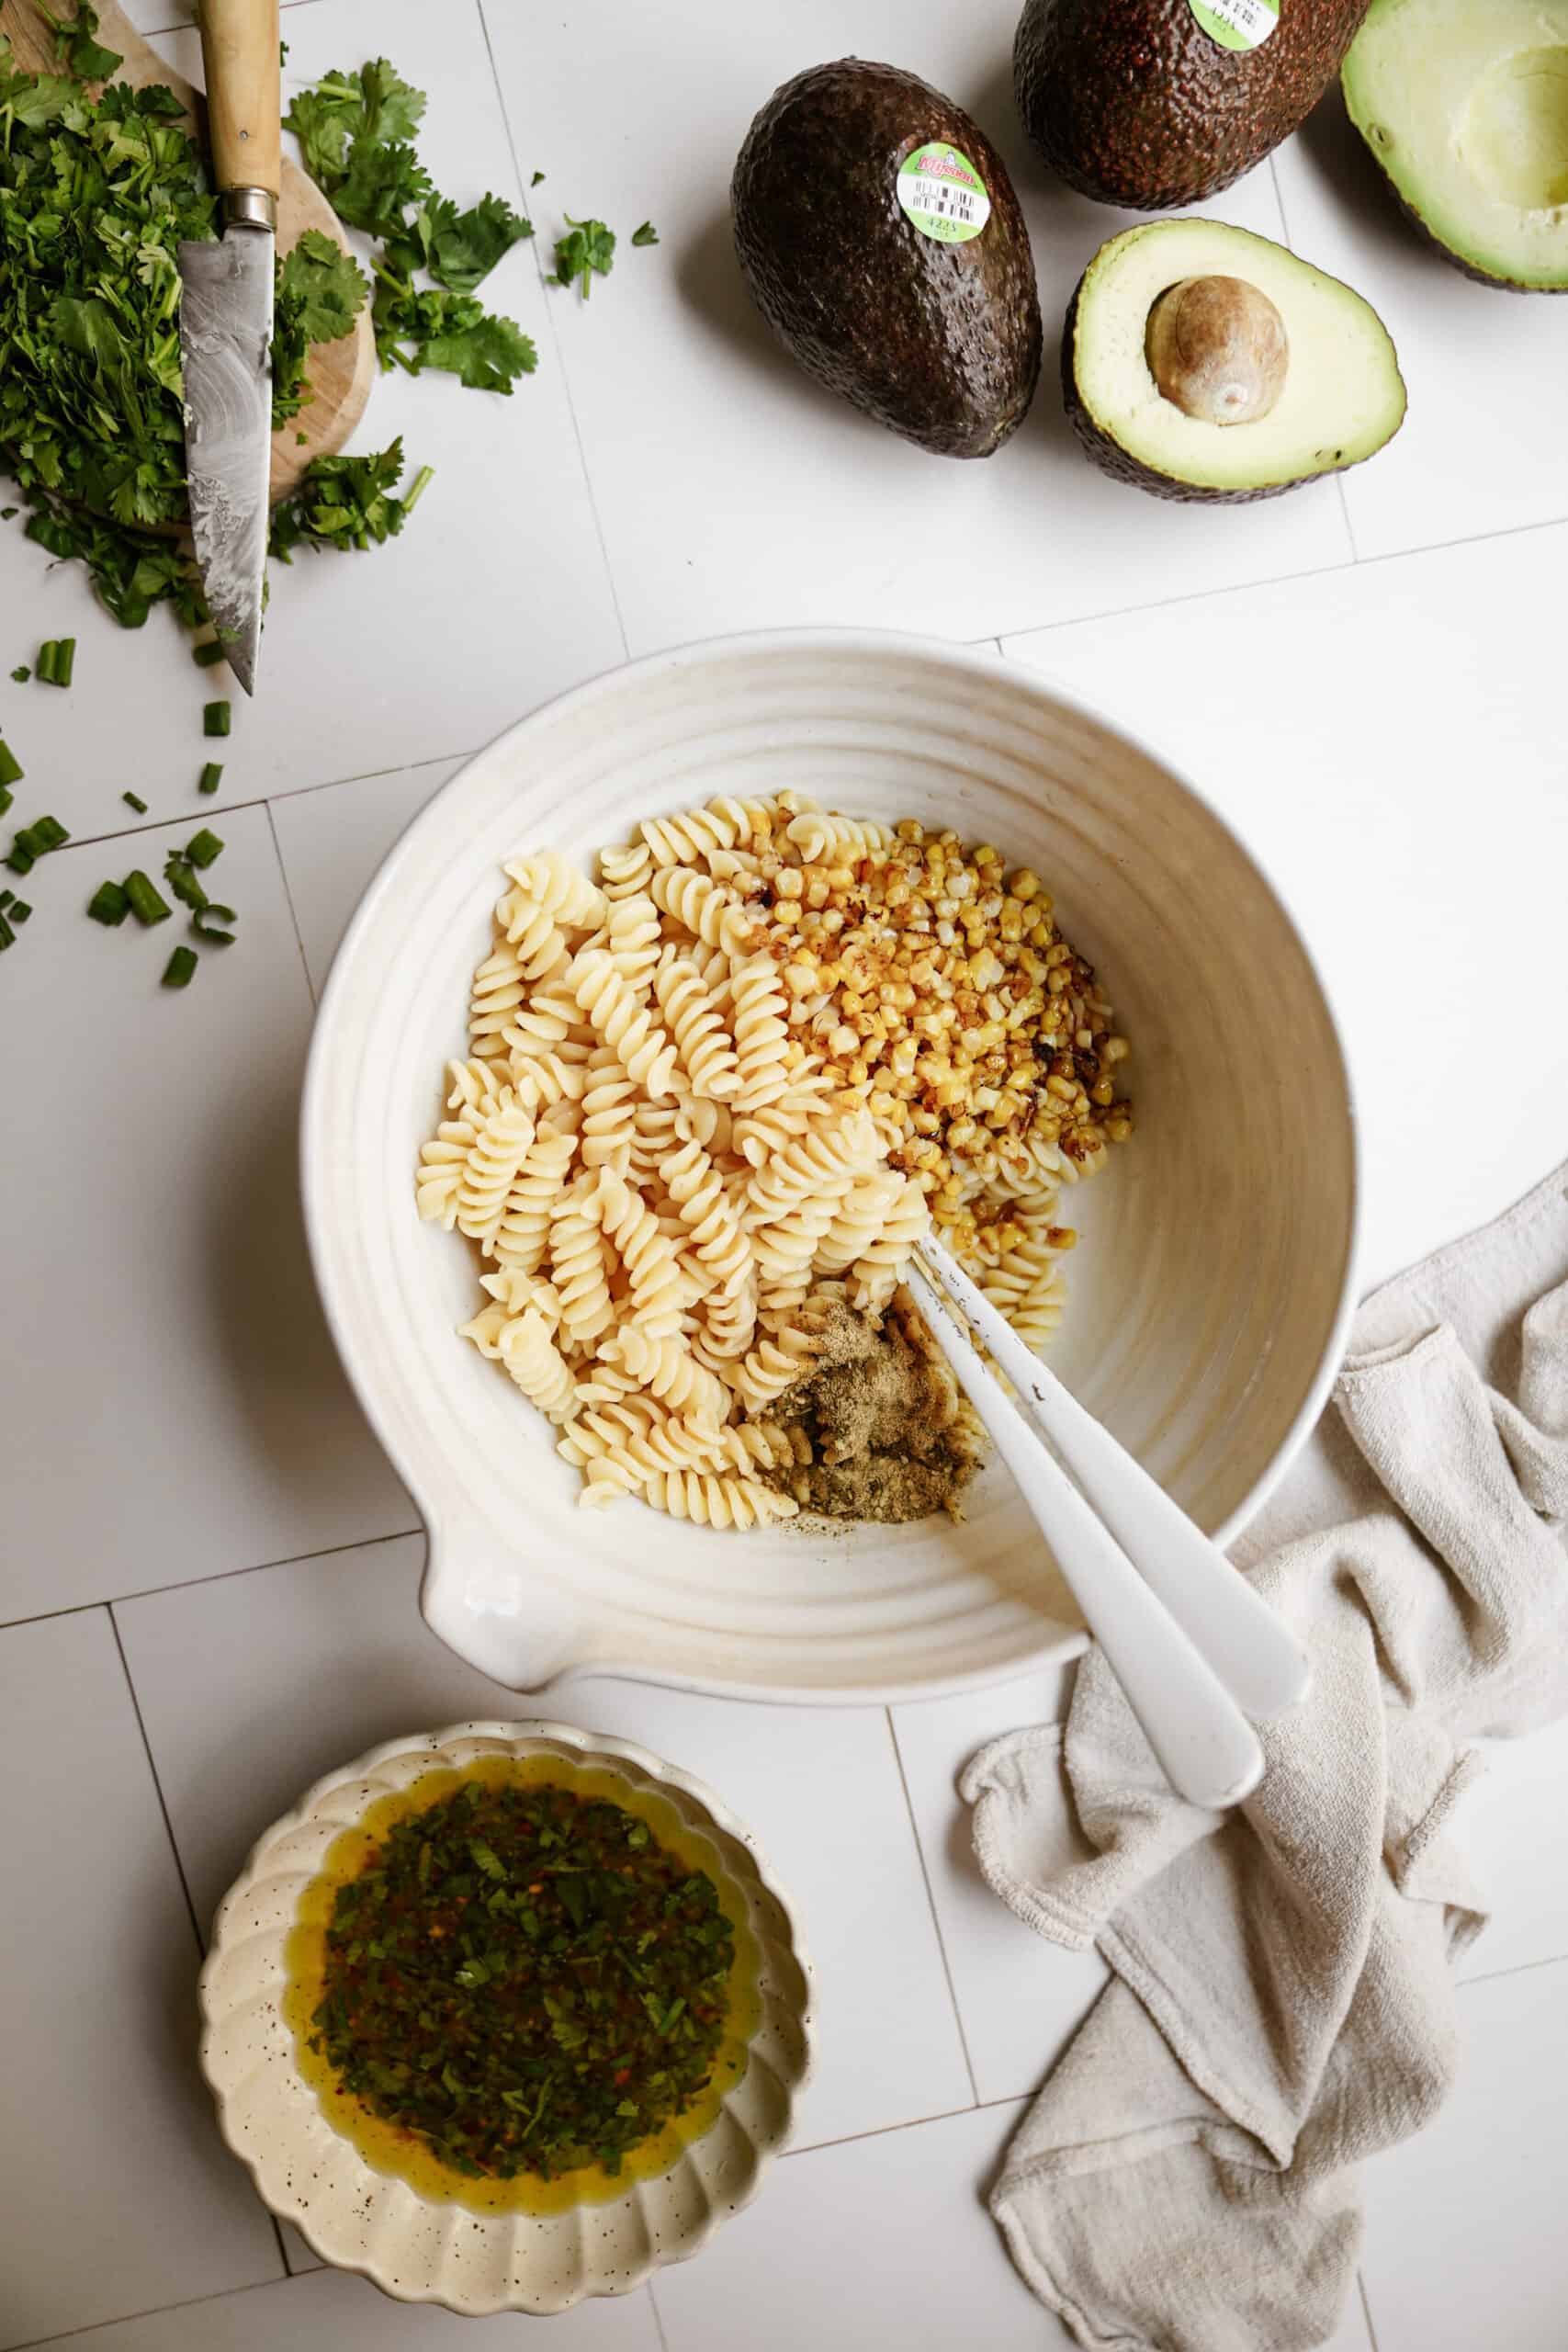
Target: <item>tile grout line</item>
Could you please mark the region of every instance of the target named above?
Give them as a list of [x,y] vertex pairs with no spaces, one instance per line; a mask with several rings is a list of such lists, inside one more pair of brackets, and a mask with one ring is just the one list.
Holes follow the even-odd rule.
[[1568,1966],[1568,1952],[1543,1956],[1529,1961],[1464,1977],[1456,1983],[1455,1991],[1461,1995],[1472,1986],[1497,1982],[1515,1975],[1553,1966]]
[[975,2107],[980,2104],[978,2086],[932,1887],[899,1747],[892,1709],[886,1706],[883,1710],[902,1792],[960,2044]]
[[852,2145],[899,2132],[915,2131],[944,2121],[967,2118],[990,2107],[1010,2104],[1007,2099],[990,2102],[975,2102],[971,2106],[939,2110],[931,2114],[899,2120],[863,2131],[842,2134],[785,2149],[777,2160],[782,2164],[795,2161],[808,2154]]
[[109,2328],[127,2325],[166,2313],[226,2301],[282,2283],[288,2284],[293,2274],[286,2274],[282,2281],[268,2279],[252,2281],[203,2295],[122,2314],[43,2338],[34,2338],[7,2348],[9,2352],[43,2352],[45,2347],[81,2340]]
[[[206,1945],[161,1782],[150,1738],[113,1604],[107,1604],[107,1612],[161,1814],[199,1957],[205,1958]],[[280,2223],[276,2215],[267,2211],[284,2280],[290,2275]]]
[[1506,540],[1525,535],[1568,526],[1568,513],[1497,529],[1462,535],[1452,539],[1390,549],[1264,578],[1193,590],[1146,602],[1100,609],[1089,614],[1071,615],[1031,628],[1005,630],[997,641],[1007,655],[1010,644],[1047,636],[1057,631],[1136,616],[1225,596],[1255,594],[1260,591],[1306,581],[1327,580],[1343,573]]
[[285,860],[273,815],[271,802],[263,803],[279,875],[306,984],[313,1010],[319,1006],[319,998],[310,970]]
[[654,2290],[654,2274],[650,2274],[647,2283],[646,2290],[652,2314],[660,2352],[670,2352],[670,2343]]
[[[413,762],[329,778],[295,787],[266,790],[238,801],[219,798],[213,806],[190,812],[202,821],[258,808],[271,808],[280,802],[289,802],[351,784],[398,778],[455,761],[467,761],[476,756],[473,748],[438,752]],[[66,847],[74,848],[142,838],[162,828],[189,821],[179,814],[153,817],[150,811],[147,821],[90,835],[73,834]],[[295,0],[295,5],[315,5],[317,0]]]
[[1379,2352],[1378,2339],[1371,2315],[1364,2272],[1359,2267],[1356,2275],[1356,2283],[1367,2333],[1372,2352]]
[[[584,445],[569,372],[566,367],[551,304],[535,224],[535,260],[544,294],[544,317],[560,379],[581,469],[622,649],[623,660],[631,660],[630,645],[615,571],[611,562],[597,493]],[[525,181],[521,158],[493,50],[483,0],[474,0],[521,203],[528,220],[533,222],[532,190]]]
[[0,1634],[17,1628],[105,1608],[109,1610],[168,1593],[196,1589],[218,1582],[335,1556],[344,1553],[400,1542],[425,1532],[422,1521],[412,1527],[357,1539],[299,1555],[288,1555],[183,1580],[69,1605],[63,1608],[0,1622]]
[[205,1957],[206,1945],[175,1835],[144,1720],[112,1603],[105,1605],[141,1738],[199,1957]]

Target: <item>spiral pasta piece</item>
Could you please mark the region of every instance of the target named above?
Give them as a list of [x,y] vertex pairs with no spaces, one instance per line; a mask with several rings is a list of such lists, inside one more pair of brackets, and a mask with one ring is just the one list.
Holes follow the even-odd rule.
[[902,1193],[904,1181],[893,1170],[880,1169],[853,1184],[836,1204],[833,1216],[825,1231],[817,1251],[816,1271],[820,1274],[845,1273],[881,1235],[891,1209]]
[[548,1230],[548,1251],[552,1281],[561,1302],[561,1328],[570,1346],[584,1350],[614,1322],[604,1238],[598,1216],[598,1194],[593,1178],[584,1174],[552,1204]]
[[727,1368],[725,1376],[751,1416],[776,1400],[807,1371],[817,1353],[816,1343],[808,1335],[797,1331],[764,1339],[739,1363]]
[[749,1273],[738,1287],[711,1294],[703,1301],[701,1325],[691,1340],[692,1351],[711,1369],[718,1369],[746,1353],[754,1337],[758,1317],[758,1288],[754,1276]]
[[1010,1321],[1027,1347],[1036,1353],[1043,1355],[1060,1324],[1065,1306],[1065,1287],[1059,1268],[1054,1259],[1046,1262],[1032,1283],[1007,1311]]
[[727,1293],[734,1293],[743,1282],[752,1261],[752,1250],[716,1166],[694,1137],[660,1164],[660,1176],[695,1254]]
[[524,1007],[529,989],[517,952],[503,941],[478,966],[471,987],[468,1023],[472,1054],[479,1058],[491,1058],[506,1051],[502,1033]]
[[537,908],[562,928],[591,929],[606,921],[606,897],[571,862],[559,853],[547,851],[528,857],[506,861],[502,867],[520,901]]
[[590,1060],[582,1102],[582,1120],[579,1131],[581,1158],[586,1168],[610,1167],[622,1177],[627,1175],[631,1160],[638,1090],[612,1047],[601,1045]]
[[599,1035],[613,1046],[630,1077],[656,1100],[672,1091],[671,1081],[676,1057],[674,1046],[647,1009],[642,1006],[606,950],[588,951],[574,958],[568,976],[577,1002]]
[[525,1158],[508,1194],[502,1216],[487,1250],[499,1265],[527,1273],[536,1272],[546,1256],[553,1206],[562,1192],[576,1149],[575,1137],[541,1128]]
[[651,983],[663,943],[659,912],[651,899],[638,893],[616,900],[610,905],[606,944],[624,979],[641,995]]
[[692,1471],[656,1475],[643,1486],[644,1499],[672,1516],[716,1529],[757,1527],[797,1516],[799,1506],[792,1497],[779,1493],[751,1479],[738,1476]]
[[610,902],[644,892],[653,869],[653,859],[647,843],[640,840],[633,842],[603,849],[598,854],[599,881],[604,898]]
[[502,1266],[480,1275],[480,1284],[507,1317],[516,1317],[533,1308],[543,1316],[552,1334],[560,1324],[562,1309],[559,1295],[551,1283],[513,1266]]
[[820,1125],[784,1144],[750,1180],[747,1191],[749,1220],[755,1228],[775,1224],[808,1197],[837,1202],[861,1174],[872,1169],[881,1153],[870,1118],[862,1114],[828,1125]]
[[681,1332],[682,1288],[676,1252],[642,1199],[609,1169],[601,1171],[597,1204],[604,1233],[614,1244],[629,1283],[630,1318],[651,1340],[673,1339]]
[[525,1396],[554,1422],[563,1422],[574,1409],[575,1386],[570,1368],[553,1340],[544,1319],[537,1310],[532,1309],[506,1324],[499,1338],[501,1359],[511,1377]]
[[670,915],[706,946],[723,949],[733,957],[743,957],[750,952],[758,938],[757,925],[746,908],[727,887],[696,871],[672,866],[657,868],[649,882],[649,894],[661,912]]
[[787,1009],[773,958],[761,955],[739,964],[732,976],[732,1030],[736,1046],[739,1083],[734,1104],[738,1114],[754,1114],[764,1105],[774,1102],[789,1090]]
[[906,1177],[900,1192],[887,1211],[879,1235],[852,1264],[850,1292],[852,1305],[864,1310],[878,1311],[890,1299],[916,1243],[929,1228],[930,1214],[926,1194],[917,1180]]
[[889,828],[869,821],[859,821],[818,810],[795,816],[787,827],[787,838],[799,850],[804,864],[836,865],[847,864],[892,850],[896,837]]
[[536,1133],[534,1117],[508,1088],[486,1106],[481,1104],[470,1117],[475,1132],[458,1175],[455,1204],[456,1225],[466,1236],[484,1243],[491,1239],[504,1214],[510,1191]]
[[652,978],[655,994],[674,1044],[679,1061],[695,1096],[716,1102],[734,1097],[739,1087],[739,1070],[735,1048],[694,963],[677,955],[660,959]]
[[630,1374],[672,1412],[684,1414],[695,1425],[717,1428],[727,1418],[731,1399],[725,1384],[698,1363],[678,1339],[650,1340],[645,1328],[633,1324],[618,1331],[600,1348],[600,1359]]

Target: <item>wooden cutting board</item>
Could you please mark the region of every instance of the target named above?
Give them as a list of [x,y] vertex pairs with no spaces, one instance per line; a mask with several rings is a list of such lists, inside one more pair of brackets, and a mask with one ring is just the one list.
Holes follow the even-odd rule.
[[[272,439],[271,494],[275,502],[290,492],[313,458],[339,450],[362,415],[378,367],[367,307],[348,336],[310,347],[306,368],[315,398]],[[185,104],[194,136],[206,146],[205,102],[201,95],[169,67],[132,27],[115,0],[97,0],[99,41],[123,55],[116,78],[137,87],[164,84]],[[308,229],[320,229],[341,245],[344,236],[328,202],[309,178],[286,155],[282,166],[277,236],[279,252],[288,251]],[[8,34],[17,66],[28,72],[58,72],[50,27],[24,0],[24,6],[6,7],[0,27]]]

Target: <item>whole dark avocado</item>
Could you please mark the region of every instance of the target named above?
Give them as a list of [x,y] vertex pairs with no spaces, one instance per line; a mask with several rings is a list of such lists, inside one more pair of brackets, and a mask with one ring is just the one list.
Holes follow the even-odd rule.
[[1275,29],[1254,49],[1229,50],[1204,29],[1189,0],[1026,0],[1014,45],[1014,88],[1024,128],[1047,164],[1067,184],[1100,202],[1153,212],[1201,201],[1248,172],[1298,128],[1336,76],[1370,0],[1282,0]]
[[[1027,412],[1040,372],[1043,333],[1026,227],[1002,160],[969,116],[914,75],[888,65],[849,59],[809,69],[781,87],[755,118],[739,154],[731,187],[736,245],[743,275],[762,314],[805,370],[901,435],[936,455],[986,458],[1009,439]],[[975,167],[990,204],[983,228],[962,242],[945,242],[916,226],[898,199],[899,168],[913,153],[931,141],[943,141]]]

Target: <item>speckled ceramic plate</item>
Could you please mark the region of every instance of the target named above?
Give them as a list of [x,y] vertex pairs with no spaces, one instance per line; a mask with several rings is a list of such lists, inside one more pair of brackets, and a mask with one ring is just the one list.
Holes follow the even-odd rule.
[[[702,1784],[634,1744],[546,1723],[473,1723],[385,1744],[316,1783],[298,1807],[265,1833],[220,1908],[200,1987],[203,2067],[215,2096],[223,2133],[273,2212],[295,2223],[324,2261],[364,2274],[390,2295],[478,2316],[504,2311],[557,2313],[587,2296],[626,2293],[662,2264],[690,2257],[721,2222],[750,2199],[768,2163],[788,2140],[795,2100],[810,2070],[812,2025],[809,1968],[789,1914],[740,1823]],[[594,2186],[560,2211],[478,2211],[457,2197],[442,2202],[374,2165],[330,2119],[301,2069],[286,2007],[300,1903],[336,1839],[378,1803],[431,1772],[490,1757],[557,1758],[571,1771],[610,1775],[630,1800],[669,1804],[682,1833],[706,1844],[702,1861],[733,1896],[755,1950],[756,1991],[742,2070],[720,2091],[717,2115],[655,2175]]]

